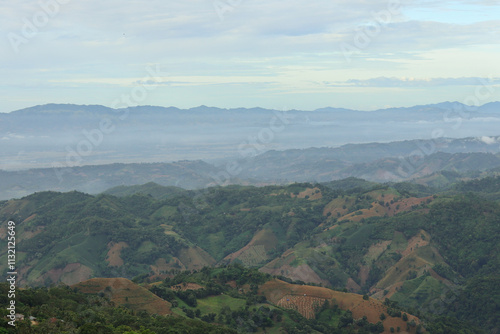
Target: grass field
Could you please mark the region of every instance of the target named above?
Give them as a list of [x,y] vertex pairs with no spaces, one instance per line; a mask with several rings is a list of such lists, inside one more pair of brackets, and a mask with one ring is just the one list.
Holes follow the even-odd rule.
[[226,295],[220,295],[216,296],[211,296],[201,299],[197,300],[198,304],[197,307],[192,307],[188,306],[185,302],[178,298],[176,298],[178,306],[171,309],[173,313],[181,316],[185,316],[185,314],[182,310],[183,307],[194,310],[199,309],[202,315],[213,313],[219,314],[225,306],[229,307],[233,311],[234,311],[246,305],[246,301],[244,299],[234,298],[230,296]]
[[219,313],[223,307],[227,306],[232,310],[236,310],[246,305],[246,301],[244,299],[234,298],[227,295],[221,295],[217,296],[212,296],[198,300],[198,307],[202,314],[212,313],[210,312]]

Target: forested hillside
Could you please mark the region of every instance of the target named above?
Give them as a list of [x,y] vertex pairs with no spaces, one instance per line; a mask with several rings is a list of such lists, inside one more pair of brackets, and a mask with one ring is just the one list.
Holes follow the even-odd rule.
[[[199,271],[184,271],[158,282],[138,284],[123,278],[96,278],[70,286],[22,289],[18,292],[17,303],[18,315],[22,317],[16,321],[16,330],[8,326],[4,317],[0,318],[0,333],[55,333],[110,334],[223,333],[325,333],[339,334],[356,333],[450,333],[458,332],[470,334],[479,332],[466,323],[452,318],[417,318],[395,303],[388,300],[381,302],[370,297],[297,283],[287,283],[273,278],[254,269],[243,268],[240,264],[215,268],[206,267]],[[2,305],[8,301],[6,297],[8,286],[2,282],[0,288]],[[1,314],[6,315],[6,311],[2,309]]]
[[[152,185],[136,189],[140,194],[119,189],[120,197],[105,194],[93,196],[77,192],[66,193],[44,192],[0,203],[1,238],[6,239],[6,221],[16,221],[19,283],[24,286],[48,286],[61,282],[72,286],[94,277],[123,277],[147,283],[160,281],[181,284],[189,281],[169,282],[182,271],[200,271],[204,268],[232,264],[257,269],[262,273],[286,282],[306,283],[321,289],[325,287],[366,296],[390,306],[397,305],[407,312],[425,320],[428,327],[441,316],[448,317],[441,325],[462,321],[492,333],[500,328],[498,320],[500,293],[500,252],[498,240],[500,233],[500,204],[494,200],[495,188],[489,186],[496,178],[484,181],[478,180],[462,182],[442,193],[436,193],[431,188],[408,184],[381,185],[356,179],[334,182],[326,185],[305,183],[286,186],[251,187],[235,186],[210,188],[198,191],[162,190]],[[261,291],[273,304],[286,308],[286,295],[272,298]],[[6,252],[2,250],[0,264],[5,272]]]

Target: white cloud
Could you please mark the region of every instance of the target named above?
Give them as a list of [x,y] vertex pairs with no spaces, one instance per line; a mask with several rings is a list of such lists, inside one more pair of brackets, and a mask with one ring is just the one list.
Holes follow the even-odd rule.
[[327,85],[345,87],[424,87],[447,86],[466,86],[495,85],[500,85],[500,78],[485,78],[473,77],[451,78],[419,78],[411,77],[407,78],[383,77],[377,77],[363,80],[357,79],[351,79],[344,82],[326,83]]
[[[14,53],[6,38],[0,41],[0,48],[5,51],[0,54],[0,86],[9,90],[4,101],[5,108],[27,107],[19,102],[29,92],[21,91],[21,87],[44,88],[44,96],[55,102],[60,94],[59,86],[67,82],[74,91],[64,92],[64,99],[81,94],[84,88],[91,97],[91,85],[95,86],[95,95],[104,94],[109,89],[129,86],[144,76],[147,64],[161,64],[173,76],[165,79],[167,84],[185,87],[184,96],[204,93],[188,88],[198,85],[241,84],[241,91],[233,90],[245,97],[245,85],[261,85],[260,98],[241,102],[259,105],[274,98],[277,92],[288,94],[308,93],[306,100],[315,100],[314,95],[342,91],[345,87],[366,88],[424,88],[474,85],[474,79],[498,74],[497,60],[500,20],[477,20],[484,14],[496,13],[499,7],[493,1],[402,1],[401,14],[391,16],[389,24],[381,25],[379,33],[371,37],[369,43],[353,55],[351,63],[347,63],[339,48],[342,43],[350,43],[369,24],[374,24],[374,13],[387,10],[389,1],[347,0],[288,1],[264,0],[220,1],[238,4],[220,20],[211,0],[169,1],[105,0],[69,1],[25,44],[20,45],[20,54]],[[24,17],[30,20],[40,9],[40,2],[33,0],[0,2],[0,34],[22,33]],[[475,16],[473,22],[458,23],[463,8],[474,10]],[[25,99],[26,103],[39,99],[34,91],[32,96]],[[392,92],[387,94],[387,102],[379,105],[392,104]],[[325,106],[332,102],[322,96]],[[447,20],[451,12],[455,17],[454,21]],[[221,96],[219,105],[225,104]]]
[[484,143],[489,145],[497,143],[497,139],[494,137],[490,137],[484,136],[479,139],[484,142]]

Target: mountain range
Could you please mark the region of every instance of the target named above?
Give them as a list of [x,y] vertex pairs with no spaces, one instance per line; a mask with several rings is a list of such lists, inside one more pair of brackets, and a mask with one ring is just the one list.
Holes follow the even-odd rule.
[[[500,251],[498,242],[500,209],[500,137],[498,133],[500,102],[472,108],[454,101],[431,105],[367,111],[327,108],[312,111],[251,109],[220,109],[203,106],[187,110],[147,106],[115,110],[103,106],[43,105],[0,115],[0,239],[6,242],[15,222],[18,309],[36,318],[19,322],[21,327],[38,332],[119,333],[165,333],[172,331],[200,333],[258,332],[263,333],[426,333],[499,333]],[[0,249],[0,270],[7,273],[9,251]],[[2,306],[7,301],[8,285],[0,284]]]
[[[366,295],[381,302],[391,300],[415,316],[440,315],[452,316],[494,333],[499,327],[497,316],[500,259],[497,240],[500,205],[482,196],[495,194],[498,198],[499,176],[478,180],[460,181],[446,191],[422,195],[412,189],[412,184],[399,183],[392,186],[370,183],[354,178],[323,184],[297,183],[285,186],[227,186],[188,191],[172,187],[166,188],[153,184],[130,188],[123,187],[109,190],[121,197],[105,194],[93,196],[78,192],[40,192],[21,199],[0,202],[0,238],[7,238],[7,220],[16,221],[18,282],[21,286],[47,286],[61,282],[71,285],[96,277],[137,277],[150,282],[165,280],[185,270],[199,272],[205,267],[222,267],[230,264],[256,268],[283,281],[320,286]],[[5,250],[0,253],[0,269],[4,272],[7,254]],[[285,292],[282,297],[267,295],[276,304],[281,298],[290,299]],[[287,307],[285,300],[278,304]]]
[[500,167],[500,137],[420,140],[385,143],[355,144],[344,145],[338,148],[314,148],[279,151],[272,150],[253,157],[231,160],[216,164],[203,161],[181,161],[169,163],[140,163],[79,166],[75,167],[43,168],[14,171],[0,171],[1,200],[20,197],[39,191],[68,191],[75,190],[96,194],[117,186],[128,186],[154,182],[164,186],[175,186],[186,189],[197,189],[215,185],[239,184],[248,185],[287,184],[291,182],[327,182],[352,177],[356,177],[376,182],[395,182],[420,179],[440,171],[449,171],[472,175],[491,170]]
[[290,110],[286,111],[257,108],[222,109],[203,106],[184,110],[172,107],[167,108],[150,106],[144,106],[116,109],[95,105],[70,105],[48,104],[0,114],[0,170],[14,170],[47,167],[69,167],[118,163],[169,162],[183,160],[204,160],[208,162],[227,160],[246,160],[271,150],[305,149],[313,147],[328,147],[337,148],[347,144],[385,143],[408,140],[446,138],[484,137],[488,141],[488,137],[497,136],[500,120],[500,101],[477,107],[470,107],[454,101],[430,105],[376,110],[371,112],[334,108],[324,108],[311,111]]

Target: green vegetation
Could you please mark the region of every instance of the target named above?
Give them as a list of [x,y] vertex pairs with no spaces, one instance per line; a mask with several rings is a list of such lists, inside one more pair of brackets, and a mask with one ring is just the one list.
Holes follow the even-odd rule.
[[[263,332],[278,333],[281,329],[289,333],[363,333],[362,328],[380,328],[380,324],[354,324],[350,312],[340,310],[336,304],[325,303],[317,310],[315,319],[306,319],[294,310],[280,308],[266,303],[265,298],[256,299],[258,286],[268,280],[270,276],[260,273],[254,269],[247,269],[240,266],[230,266],[221,268],[204,268],[198,272],[183,272],[158,284],[152,285],[150,289],[162,298],[169,300],[173,309],[174,316],[162,316],[149,314],[143,311],[134,312],[127,308],[114,306],[105,293],[95,294],[85,294],[67,286],[60,286],[48,288],[31,288],[18,291],[17,312],[26,318],[16,321],[16,329],[10,328],[4,316],[8,311],[2,308],[0,321],[5,333],[90,333],[117,334],[210,333],[240,333]],[[192,290],[184,290],[174,289],[169,283],[179,282],[182,287],[186,281],[193,282],[204,282],[206,286]],[[0,286],[0,304],[7,304],[7,284],[3,283]],[[245,287],[246,292],[223,283],[234,279]]]
[[[190,319],[167,316],[152,316],[144,312],[135,313],[125,308],[115,307],[106,298],[96,295],[86,295],[74,291],[68,287],[53,287],[49,289],[45,288],[18,290],[16,309],[17,313],[24,315],[25,319],[16,321],[16,327],[9,326],[4,316],[8,313],[2,306],[0,322],[0,333],[48,333],[113,334],[117,333],[124,334],[203,333],[238,333],[234,330],[220,325],[215,325],[196,319]],[[0,299],[2,305],[7,303],[6,297],[8,288],[6,284],[2,282],[0,289],[2,295]],[[34,323],[28,318],[34,316]]]
[[143,185],[133,186],[118,186],[107,190],[103,193],[119,197],[124,197],[133,195],[138,194],[149,195],[157,199],[164,199],[177,196],[185,195],[187,191],[181,188],[173,186],[162,186],[158,184],[153,182],[148,183]]
[[[70,284],[92,277],[136,277],[135,281],[146,283],[161,279],[164,283],[155,285],[157,295],[177,305],[173,308],[176,315],[202,319],[237,329],[230,319],[235,311],[262,318],[257,327],[276,326],[277,316],[270,305],[242,290],[254,289],[274,275],[285,280],[359,293],[380,300],[388,297],[407,313],[417,315],[438,332],[450,327],[450,319],[470,324],[462,328],[479,328],[492,332],[500,328],[497,315],[499,307],[500,247],[498,240],[500,233],[500,205],[496,200],[498,177],[459,183],[442,193],[432,194],[432,188],[405,183],[386,185],[371,184],[355,178],[333,182],[328,185],[301,183],[284,186],[251,187],[247,186],[216,187],[197,191],[172,191],[166,194],[132,190],[120,197],[105,194],[92,196],[76,192],[65,193],[47,192],[37,193],[24,198],[0,203],[0,219],[4,224],[9,220],[16,220],[18,262],[22,284],[29,286],[48,286],[62,282]],[[280,326],[292,332],[302,326],[320,331],[349,325],[348,315],[331,308],[320,311],[316,322],[282,313]],[[201,285],[204,289],[189,292],[171,291],[171,286],[189,282]],[[6,252],[0,250],[0,270],[6,271]],[[240,316],[248,331],[255,329],[249,320]],[[149,184],[142,189],[159,190],[155,185]],[[370,330],[370,326],[361,321],[357,326]],[[237,288],[229,289],[226,284],[233,281]],[[218,263],[214,270],[201,268]]]

